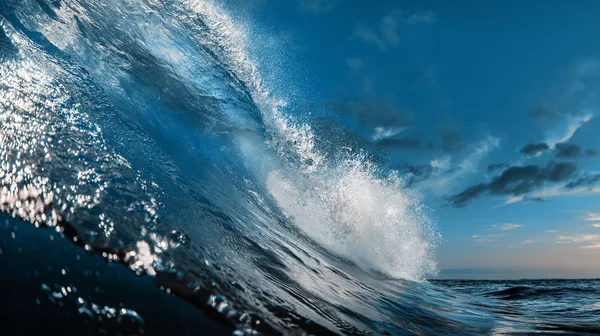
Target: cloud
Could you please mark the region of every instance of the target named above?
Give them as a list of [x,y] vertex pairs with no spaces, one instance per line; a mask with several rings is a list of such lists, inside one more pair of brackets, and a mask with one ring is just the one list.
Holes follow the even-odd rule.
[[585,249],[600,249],[600,234],[578,234],[580,235],[570,236],[561,235],[557,236],[556,241],[558,243],[569,243],[586,244],[579,247]]
[[400,43],[400,38],[397,31],[398,29],[398,24],[396,16],[394,13],[389,15],[382,18],[380,24],[380,29],[383,40],[390,44],[394,45]]
[[557,143],[554,149],[556,154],[556,158],[568,158],[572,159],[587,156],[594,156],[598,153],[593,149],[584,150],[582,146],[576,144],[566,143]]
[[564,143],[568,141],[573,137],[577,130],[583,126],[592,119],[593,115],[590,111],[584,111],[584,112],[574,115],[567,116],[568,121],[565,130],[556,130],[552,132],[554,134],[549,134],[546,142],[552,150],[558,143]]
[[490,182],[477,184],[466,189],[463,192],[447,197],[450,204],[456,207],[464,207],[472,200],[488,193],[495,195],[509,195],[519,197],[516,201],[522,201],[524,195],[542,187],[549,183],[554,183],[566,181],[574,175],[577,170],[577,166],[573,163],[566,163],[551,161],[545,166],[528,165],[526,166],[513,166],[506,169],[499,175],[493,178]]
[[421,12],[416,12],[408,16],[404,21],[406,25],[407,25],[430,24],[435,23],[437,19],[437,16],[435,12],[431,11],[419,11]]
[[431,165],[423,164],[418,164],[414,165],[407,165],[396,168],[400,172],[405,184],[410,187],[416,183],[420,182],[429,178],[433,173],[434,169]]
[[496,224],[492,225],[493,228],[504,231],[513,230],[524,226],[520,224],[508,223],[499,223],[501,224]]
[[450,170],[451,166],[451,158],[450,156],[446,156],[441,158],[431,160],[430,164],[432,168],[442,171],[446,171]]
[[583,219],[587,221],[600,221],[600,213],[598,213],[588,212],[584,218]]
[[573,74],[575,78],[584,79],[584,78],[600,76],[600,60],[596,58],[586,58],[581,60],[576,63],[573,69]]
[[338,4],[339,0],[298,0],[299,3],[303,8],[316,14],[322,14],[327,12],[334,8]]
[[489,235],[474,235],[471,237],[473,241],[477,242],[478,243],[489,243],[493,242],[493,238],[504,236],[504,234],[491,234]]
[[597,184],[600,180],[600,174],[594,174],[596,175],[591,175],[580,177],[580,178],[565,185],[565,189],[574,189],[582,187],[592,187]]
[[559,158],[572,158],[579,157],[583,152],[583,148],[579,145],[575,144],[563,143],[557,143],[555,147],[556,156]]
[[357,39],[361,40],[365,42],[371,43],[383,50],[388,47],[387,43],[375,32],[370,28],[363,25],[357,25],[354,30],[351,37]]
[[390,149],[391,148],[416,149],[433,149],[432,145],[428,143],[423,143],[419,138],[413,137],[405,137],[401,138],[384,138],[378,141],[376,145]]
[[[555,187],[541,189],[530,194],[529,197],[544,198],[554,197],[561,196],[576,196],[596,194],[600,193],[600,187],[585,187],[573,188],[569,189],[564,187],[558,186],[553,186]],[[507,200],[505,204],[516,203],[524,200],[522,196],[520,199],[512,200]]]
[[347,66],[349,69],[350,70],[355,72],[361,70],[363,67],[363,63],[361,59],[356,57],[349,57],[351,58],[347,58],[345,62]]
[[547,233],[558,233],[562,231],[559,230],[546,230]]
[[572,242],[576,243],[587,242],[600,241],[600,235],[596,234],[579,234],[581,235],[571,236],[567,236],[561,235],[557,237],[557,242],[561,243],[568,242]]
[[596,58],[585,58],[577,61],[573,66],[571,71],[570,78],[566,85],[565,92],[566,96],[574,95],[582,92],[587,89],[589,85],[589,81],[597,79],[600,75],[600,61]]
[[389,14],[383,17],[379,21],[379,25],[377,29],[361,24],[357,25],[352,33],[351,38],[357,39],[374,45],[383,50],[400,43],[399,29],[400,25],[411,26],[422,24],[433,24],[436,20],[436,16],[434,12],[430,11],[420,11],[409,13],[396,9]]
[[487,171],[490,172],[491,172],[504,168],[508,167],[508,165],[504,163],[501,163],[497,164],[492,164],[488,165]]
[[559,114],[547,106],[543,105],[541,105],[534,108],[530,111],[530,116],[534,119],[538,120],[549,119],[555,119],[559,117]]
[[392,137],[400,133],[406,129],[403,127],[383,127],[379,126],[374,128],[374,133],[372,137],[373,141],[377,142],[378,141],[383,139],[386,138]]
[[452,158],[446,155],[434,161],[437,162],[447,161],[445,164],[449,169],[423,183],[419,188],[432,190],[436,195],[443,195],[446,191],[454,188],[466,175],[477,173],[480,162],[486,157],[489,152],[499,147],[499,139],[489,135],[487,135],[479,142],[470,146],[470,151],[452,167]]
[[534,241],[532,240],[526,240],[522,242],[523,245],[530,244],[534,243]]
[[537,155],[542,152],[550,148],[549,147],[546,143],[538,143],[536,144],[528,144],[523,147],[520,151],[520,153],[525,155],[532,156]]

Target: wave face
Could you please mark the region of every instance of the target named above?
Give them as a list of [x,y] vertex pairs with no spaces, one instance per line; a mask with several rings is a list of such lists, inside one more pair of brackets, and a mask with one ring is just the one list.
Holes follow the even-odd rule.
[[188,0],[103,1],[5,0],[0,11],[0,209],[11,217],[58,230],[85,248],[128,266],[132,271],[156,277],[158,283],[243,333],[277,334],[303,330],[310,333],[473,334],[491,333],[506,322],[478,302],[423,281],[437,272],[432,253],[439,238],[417,194],[401,187],[399,176],[386,174],[359,151],[348,148],[335,152],[324,150],[316,131],[285,100],[285,83],[267,83],[260,71],[270,64],[258,64],[255,59],[271,59],[252,52],[250,28],[228,16],[226,11],[210,1]]

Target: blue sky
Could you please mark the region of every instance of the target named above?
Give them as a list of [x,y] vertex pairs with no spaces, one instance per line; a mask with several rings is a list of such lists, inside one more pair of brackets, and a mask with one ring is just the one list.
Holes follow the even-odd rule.
[[348,129],[338,140],[352,142],[370,151],[389,169],[398,169],[410,187],[420,191],[437,222],[444,239],[437,251],[441,277],[489,278],[550,277],[600,277],[600,177],[598,89],[600,82],[600,46],[598,42],[600,1],[580,1],[425,1],[255,0],[242,3],[230,0],[229,6],[248,21],[258,36],[256,49],[278,51],[276,65],[265,51],[261,63],[266,68],[272,67],[271,79],[295,96],[290,112],[300,115],[309,110],[316,129]]

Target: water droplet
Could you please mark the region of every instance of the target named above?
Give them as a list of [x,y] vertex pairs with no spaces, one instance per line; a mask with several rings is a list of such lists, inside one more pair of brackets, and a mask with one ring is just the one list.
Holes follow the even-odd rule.
[[11,232],[11,236],[13,240],[14,238],[15,240],[16,236],[15,232]]
[[185,234],[177,230],[173,230],[171,233],[171,238],[172,244],[174,247],[178,247],[182,245],[186,245],[190,243],[190,238]]
[[230,306],[227,300],[223,297],[217,294],[212,294],[209,298],[207,303],[214,308],[220,313],[225,313],[229,310]]
[[138,322],[138,323],[143,324],[144,322],[142,318],[136,311],[124,308],[121,308],[119,312],[120,315],[123,316],[127,316],[133,319]]

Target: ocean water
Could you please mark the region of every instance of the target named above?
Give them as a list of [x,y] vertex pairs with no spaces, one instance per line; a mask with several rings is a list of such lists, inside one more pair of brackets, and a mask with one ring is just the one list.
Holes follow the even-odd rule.
[[285,80],[278,53],[261,42],[249,19],[233,15],[216,2],[195,0],[146,1],[3,0],[0,5],[0,282],[3,295],[0,325],[7,335],[122,334],[220,335],[323,334],[463,335],[549,333],[600,333],[599,281],[552,281],[492,282],[426,281],[436,275],[435,248],[441,239],[418,193],[404,187],[402,177],[381,167],[357,147],[330,145],[342,141],[312,121],[310,113],[295,105],[296,87]]

